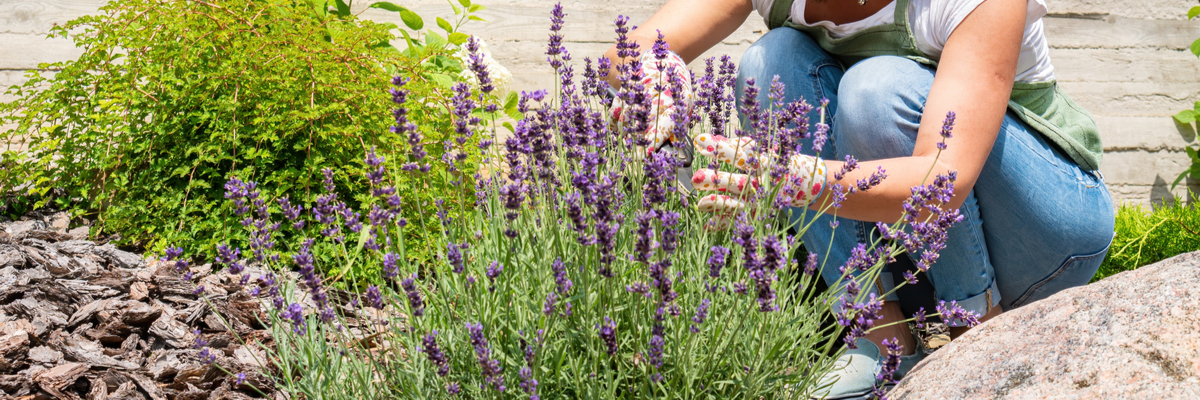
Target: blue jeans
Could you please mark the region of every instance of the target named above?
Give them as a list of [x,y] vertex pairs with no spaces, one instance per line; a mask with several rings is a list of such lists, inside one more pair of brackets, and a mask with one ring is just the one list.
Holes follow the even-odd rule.
[[[1005,116],[997,139],[976,183],[960,210],[965,220],[950,229],[946,248],[927,274],[939,300],[956,301],[965,308],[983,314],[996,305],[1011,309],[1047,297],[1063,289],[1086,284],[1096,272],[1113,238],[1115,212],[1112,201],[1099,173],[1082,169],[1010,112]],[[770,30],[745,52],[739,69],[739,94],[746,78],[754,77],[762,88],[776,75],[785,86],[788,102],[801,97],[815,105],[821,98],[829,98],[830,138],[819,157],[834,160],[850,155],[862,161],[911,156],[924,106],[937,70],[902,57],[873,57],[845,69],[806,35],[789,27]],[[840,276],[838,270],[856,244],[873,238],[874,224],[839,217],[837,234],[831,240],[833,216],[793,207],[792,217],[817,218],[802,238],[807,248],[827,258],[822,274],[831,287]],[[888,291],[894,285],[887,271],[871,290]],[[760,90],[760,103],[767,104],[767,90]],[[811,141],[803,149],[811,152]]]

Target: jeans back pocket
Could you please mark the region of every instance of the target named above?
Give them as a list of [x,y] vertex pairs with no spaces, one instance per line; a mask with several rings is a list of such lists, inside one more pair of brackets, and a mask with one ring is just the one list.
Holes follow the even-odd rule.
[[1047,297],[1066,289],[1087,284],[1096,273],[1103,261],[1111,244],[1111,242],[1097,253],[1078,255],[1070,257],[1050,275],[1034,284],[1012,304],[1012,309]]

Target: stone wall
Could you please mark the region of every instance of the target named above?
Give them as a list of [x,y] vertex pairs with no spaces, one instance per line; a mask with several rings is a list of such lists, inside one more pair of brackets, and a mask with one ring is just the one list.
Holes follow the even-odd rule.
[[[1197,0],[1050,0],[1046,28],[1058,77],[1065,91],[1098,118],[1106,154],[1101,168],[1116,201],[1148,205],[1183,197],[1183,184],[1172,193],[1167,187],[1190,163],[1182,148],[1197,137],[1194,129],[1177,124],[1169,117],[1200,99],[1200,62],[1185,49],[1200,34],[1200,21],[1186,21],[1184,14]],[[80,52],[67,41],[44,39],[52,25],[96,11],[104,2],[97,0],[0,0],[0,87],[22,82],[24,71],[37,68],[39,63],[70,59]],[[514,89],[548,88],[552,83],[543,55],[551,0],[479,0],[490,8],[479,14],[490,22],[474,22],[468,29],[488,42],[495,56],[514,73]],[[643,23],[665,1],[621,2],[602,0],[579,0],[564,2],[568,15],[564,31],[568,47],[576,59],[600,55],[614,40],[610,22],[619,14],[630,16],[634,24]],[[730,54],[736,59],[766,28],[756,13],[735,33],[705,55]],[[432,16],[450,14],[449,7],[443,0],[396,1],[415,9],[432,25]],[[396,14],[369,9],[361,15],[374,20],[400,22]],[[359,1],[353,7],[360,11],[369,2]],[[1200,182],[1188,182],[1194,190],[1200,191]]]

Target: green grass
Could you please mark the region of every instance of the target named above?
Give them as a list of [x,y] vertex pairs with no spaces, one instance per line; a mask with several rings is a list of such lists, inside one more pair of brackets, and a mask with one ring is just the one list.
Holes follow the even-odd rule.
[[1121,272],[1135,269],[1180,254],[1200,250],[1200,206],[1183,204],[1178,202],[1172,205],[1165,205],[1153,210],[1147,210],[1139,205],[1122,205],[1118,211],[1115,226],[1116,236],[1104,262],[1095,276],[1093,282]]

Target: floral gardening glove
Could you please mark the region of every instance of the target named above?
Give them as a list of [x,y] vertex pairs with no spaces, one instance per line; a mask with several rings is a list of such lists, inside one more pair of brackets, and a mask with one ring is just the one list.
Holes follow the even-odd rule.
[[[654,52],[649,51],[642,53],[641,60],[642,84],[650,101],[648,113],[647,129],[643,134],[649,143],[647,147],[647,153],[651,153],[669,142],[675,140],[673,133],[676,119],[680,120],[689,112],[693,94],[691,90],[691,74],[683,60],[675,52],[670,52],[661,60],[655,57]],[[623,124],[627,122],[629,107],[619,98],[614,98],[610,118]],[[672,86],[676,87],[681,93],[674,93]],[[673,78],[677,81],[676,86],[671,84]]]
[[[719,192],[702,196],[696,206],[699,211],[716,214],[708,221],[711,229],[723,229],[727,227],[736,213],[746,207],[745,201],[760,185],[760,181],[771,179],[769,175],[773,165],[756,160],[755,142],[748,137],[728,138],[719,135],[701,134],[694,140],[695,150],[701,154],[732,165],[744,171],[757,171],[760,176],[755,176],[705,169],[698,170],[693,174],[692,183],[697,190]],[[804,207],[819,197],[826,181],[827,169],[824,161],[816,157],[796,153],[788,159],[785,175],[779,180],[787,194],[781,201],[783,206]]]

